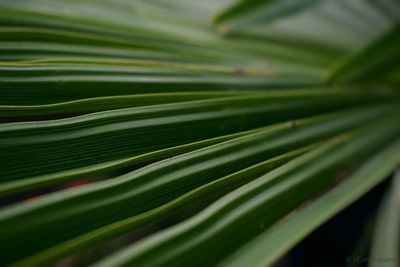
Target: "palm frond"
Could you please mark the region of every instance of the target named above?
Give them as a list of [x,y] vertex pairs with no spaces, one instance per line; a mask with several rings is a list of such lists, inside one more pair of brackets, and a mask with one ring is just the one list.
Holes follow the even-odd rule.
[[[399,29],[397,12],[400,8],[396,1],[360,1],[324,0],[284,1],[262,0],[257,1],[117,0],[2,0],[0,6],[0,246],[2,266],[51,266],[68,257],[70,266],[269,266],[314,230],[390,176],[399,164],[400,105],[399,98]],[[372,248],[372,257],[393,257],[398,245],[393,238],[398,222],[396,204],[398,182],[394,182],[383,201]]]

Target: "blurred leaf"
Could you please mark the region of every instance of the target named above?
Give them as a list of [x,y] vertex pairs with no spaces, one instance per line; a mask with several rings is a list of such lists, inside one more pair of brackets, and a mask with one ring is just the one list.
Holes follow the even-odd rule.
[[400,26],[396,25],[394,28],[360,52],[351,56],[339,64],[328,73],[327,80],[328,83],[344,84],[355,83],[369,83],[384,80],[389,76],[390,76],[392,71],[396,72],[399,68],[400,54],[399,48],[400,38]]
[[[268,229],[244,246],[224,262],[221,266],[269,266],[303,238],[325,222],[330,218],[356,200],[388,176],[400,162],[399,152],[400,144],[398,140],[396,143],[387,147],[373,157],[368,161],[358,170],[344,181],[340,183],[324,194],[314,200],[309,204],[288,216],[287,220],[280,222]],[[398,224],[394,227],[398,228]],[[385,253],[379,256],[386,255]]]
[[378,266],[383,263],[388,266],[397,266],[399,255],[400,214],[400,172],[397,171],[389,188],[383,198],[377,219],[370,255],[370,261],[368,262],[368,266]]
[[[118,252],[100,262],[97,266],[125,266],[133,263],[137,266],[160,266],[164,265],[185,266],[189,264],[196,266],[214,265],[264,229],[325,187],[331,182],[337,171],[363,158],[382,145],[378,140],[383,140],[375,130],[355,136],[349,140],[338,145],[334,142],[306,154],[288,163],[232,192],[221,198],[195,216],[182,223],[163,231]],[[219,250],[209,251],[210,244]],[[225,242],[228,236],[231,242]],[[313,164],[318,159],[319,165]],[[200,252],[203,257],[196,257]],[[195,256],[196,262],[192,261]]]
[[[393,0],[378,1],[270,1],[108,0],[1,0],[0,5],[0,231],[1,266],[32,266],[65,265],[69,267],[96,264],[103,266],[197,266],[270,264],[314,229],[387,177],[398,162],[399,111],[398,22],[395,15],[399,5]],[[395,213],[384,211],[380,217],[375,246],[393,249],[397,246],[387,233],[394,233]],[[218,32],[208,18],[218,10],[223,10],[216,18]],[[395,209],[389,204],[384,209]]]
[[216,16],[214,18],[215,23],[223,23],[236,18],[248,15],[252,13],[262,13],[262,17],[264,21],[269,21],[280,18],[298,12],[311,6],[317,3],[322,0],[299,0],[295,1],[291,0],[238,0],[237,3],[227,8]]

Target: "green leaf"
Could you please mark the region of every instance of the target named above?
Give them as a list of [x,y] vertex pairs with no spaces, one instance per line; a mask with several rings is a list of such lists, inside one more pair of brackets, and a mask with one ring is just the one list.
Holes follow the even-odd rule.
[[[338,146],[334,142],[304,155],[251,182],[221,198],[195,216],[182,223],[165,230],[128,247],[101,261],[97,266],[126,266],[134,264],[138,266],[158,266],[162,265],[185,266],[189,265],[198,266],[213,265],[237,249],[240,244],[249,240],[274,222],[331,183],[338,170],[348,167],[370,155],[382,146],[380,133],[375,131],[364,131]],[[210,245],[219,250],[212,251],[208,249]],[[396,136],[395,131],[390,134],[392,138]],[[313,164],[318,159],[319,165]],[[229,237],[230,243],[225,241]]]
[[391,73],[389,72],[398,70],[398,63],[400,59],[400,53],[398,47],[400,40],[400,26],[398,24],[389,31],[360,52],[350,56],[331,70],[329,72],[326,79],[328,83],[342,84],[357,83],[369,83],[384,80]]
[[[377,219],[372,244],[368,265],[374,267],[384,264],[391,267],[397,266],[399,258],[399,249],[400,219],[400,173],[398,170],[393,178],[391,186],[388,189],[382,200]],[[399,149],[396,150],[397,156]],[[396,158],[394,154],[392,158]],[[400,164],[400,159],[397,163]]]
[[[299,123],[299,126],[293,128],[290,124],[281,125],[198,150],[172,159],[167,159],[115,178],[97,183],[73,190],[67,190],[51,194],[36,201],[16,204],[4,209],[0,215],[0,233],[2,240],[6,240],[7,246],[1,248],[7,252],[8,261],[26,256],[70,238],[96,228],[155,208],[197,187],[250,166],[300,147],[314,143],[354,127],[359,120],[363,121],[365,110],[353,118],[341,117],[328,120],[324,117]],[[390,136],[397,133],[398,126],[389,123],[398,118],[398,114],[390,116],[374,128],[385,126],[384,131],[380,130],[370,131],[360,141],[368,138],[370,144],[363,147],[366,151],[372,148],[390,140]],[[34,243],[22,251],[15,249],[22,244],[18,236],[30,235],[29,244]],[[25,221],[30,221],[35,218],[35,223],[24,224]],[[135,202],[134,206],[126,204]]]
[[[273,264],[274,260],[316,227],[388,176],[398,160],[399,113],[398,74],[398,5],[395,1],[239,0],[235,1],[143,0],[1,0],[0,8],[0,266],[43,266],[64,264],[63,256],[71,267],[98,264],[102,266],[196,266]],[[393,249],[397,246],[387,233],[394,233],[395,212],[384,211],[381,216],[373,253],[382,254],[380,248]],[[359,169],[338,185],[337,176]],[[214,26],[208,19],[221,10]],[[384,210],[395,209],[390,203]],[[329,85],[342,84],[341,89]],[[261,253],[265,244],[268,253]]]
[[[219,266],[270,266],[296,244],[318,227],[366,193],[386,178],[400,162],[399,152],[400,146],[400,142],[398,141],[388,146],[369,160],[357,171],[311,203],[289,215],[287,219],[274,225],[246,244],[227,259]],[[392,224],[397,229],[398,225]],[[386,254],[380,254],[381,257]],[[395,221],[390,220],[391,223]]]
[[21,192],[36,188],[50,185],[75,179],[89,175],[108,172],[137,164],[150,162],[167,158],[198,149],[204,147],[239,137],[260,130],[259,128],[254,130],[246,131],[204,140],[196,142],[154,151],[136,156],[132,157],[124,158],[120,160],[110,161],[93,165],[89,165],[81,168],[74,168],[63,171],[21,179],[14,181],[0,183],[0,196],[4,196]]
[[[8,156],[0,164],[0,181],[7,181],[34,176],[121,159],[191,142],[264,126],[276,122],[294,119],[317,113],[322,113],[358,103],[380,100],[374,93],[372,95],[339,91],[331,91],[331,97],[326,98],[326,94],[318,90],[313,92],[296,93],[270,94],[261,94],[249,96],[224,98],[141,107],[107,111],[59,120],[49,121],[4,124],[0,129],[0,151],[7,151]],[[29,154],[21,153],[30,150]],[[383,99],[388,96],[382,95]]]
[[117,109],[155,105],[170,103],[174,103],[205,99],[210,99],[235,95],[234,93],[224,92],[184,92],[180,93],[170,93],[148,94],[125,95],[119,96],[99,97],[82,99],[71,101],[51,104],[37,105],[4,105],[0,106],[0,118],[4,118],[19,117],[18,121],[24,121],[24,116],[30,118],[42,118],[39,116],[48,115],[52,115],[65,116],[65,114],[79,115],[99,111],[104,111],[112,109]]
[[297,1],[289,0],[238,0],[237,3],[227,8],[214,17],[214,21],[219,24],[254,13],[262,13],[263,20],[267,21],[271,21],[300,11],[307,8],[315,4],[322,0],[301,0]]
[[124,219],[89,232],[43,251],[24,260],[15,264],[15,266],[40,266],[50,263],[59,258],[98,242],[135,229],[150,222],[160,218],[166,214],[170,213],[177,209],[197,200],[204,198],[216,193],[220,194],[235,188],[253,179],[262,174],[279,166],[293,158],[307,151],[309,148],[307,147],[287,153],[244,169],[235,173],[229,175],[203,185],[163,205],[143,213]]

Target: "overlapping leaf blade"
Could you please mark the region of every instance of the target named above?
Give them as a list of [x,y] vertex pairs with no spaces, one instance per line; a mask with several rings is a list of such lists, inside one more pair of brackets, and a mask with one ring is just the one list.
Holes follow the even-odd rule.
[[[101,266],[160,266],[247,265],[270,264],[313,229],[384,179],[398,165],[399,95],[394,87],[398,84],[397,43],[398,22],[394,16],[396,4],[390,0],[373,4],[363,0],[352,3],[340,1],[241,1],[237,5],[231,0],[225,6],[217,1],[156,0],[148,1],[37,0],[5,0],[0,2],[0,191],[4,207],[0,211],[0,264],[19,266],[46,266],[74,253],[95,247],[123,234],[128,234],[169,217],[185,208],[197,207],[189,214],[179,218],[182,222],[156,231],[102,260],[108,254],[89,260]],[[219,17],[221,23],[232,22],[233,27],[215,29],[207,18],[228,6],[233,6]],[[360,166],[359,170],[329,192],[337,174]],[[80,183],[82,177],[91,184],[69,189],[68,181]],[[266,11],[254,20],[250,18],[262,4]],[[311,199],[314,203],[303,209],[295,209]],[[291,216],[284,217],[292,211],[301,224],[295,224]],[[341,89],[326,86],[326,76],[330,84],[341,84]],[[203,201],[211,205],[202,210],[196,205]],[[259,253],[261,245],[270,248],[267,254]],[[271,242],[283,239],[281,245],[271,247]]]

